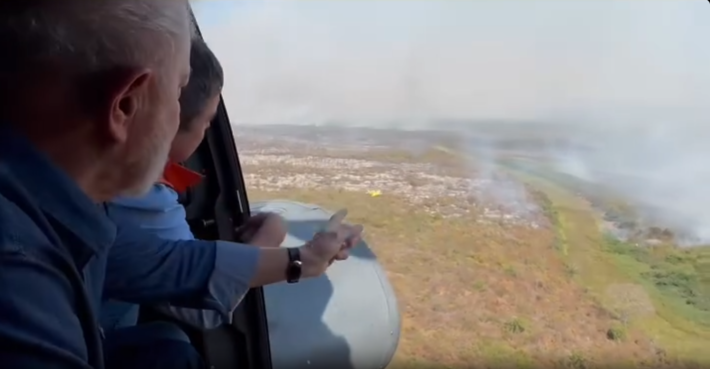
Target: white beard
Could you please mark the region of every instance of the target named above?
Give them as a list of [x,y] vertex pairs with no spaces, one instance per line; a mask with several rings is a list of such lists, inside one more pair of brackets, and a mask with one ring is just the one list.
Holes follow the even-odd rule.
[[134,185],[122,191],[120,195],[128,197],[140,197],[146,194],[152,187],[162,176],[164,169],[167,164],[172,143],[171,140],[150,140],[159,143],[152,145],[149,152],[146,156],[146,160],[149,160],[142,171],[143,176],[135,181]]

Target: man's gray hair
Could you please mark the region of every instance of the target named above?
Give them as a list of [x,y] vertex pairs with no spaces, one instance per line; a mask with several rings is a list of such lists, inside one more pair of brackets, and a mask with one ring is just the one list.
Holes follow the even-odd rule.
[[32,67],[46,65],[65,68],[77,73],[94,72],[117,67],[148,67],[172,57],[173,41],[178,34],[185,33],[186,15],[187,2],[170,0],[13,0],[0,2],[0,48],[3,52],[0,61],[0,75],[6,77],[23,72]]

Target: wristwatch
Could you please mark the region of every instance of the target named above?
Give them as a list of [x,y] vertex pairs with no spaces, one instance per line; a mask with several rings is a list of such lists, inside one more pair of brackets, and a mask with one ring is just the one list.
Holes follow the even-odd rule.
[[293,284],[294,283],[298,283],[301,277],[302,273],[302,264],[300,251],[300,247],[291,247],[287,248],[288,254],[288,263],[287,267],[286,272],[287,283]]

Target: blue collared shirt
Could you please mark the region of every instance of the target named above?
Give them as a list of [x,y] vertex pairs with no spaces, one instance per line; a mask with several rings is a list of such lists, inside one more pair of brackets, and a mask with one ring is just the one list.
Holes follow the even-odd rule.
[[[186,219],[186,210],[178,201],[178,193],[170,187],[159,182],[151,188],[148,193],[140,197],[120,197],[114,200],[107,205],[109,217],[117,224],[134,225],[163,239],[172,240],[190,240],[194,238]],[[135,325],[138,319],[139,311],[138,305],[116,300],[108,300],[103,303],[100,315],[101,326],[105,329],[113,329]],[[165,314],[195,327],[206,329],[217,327],[224,322],[222,315],[213,310],[181,308],[166,305],[153,307]],[[235,267],[249,269],[248,265],[243,266],[235,265]]]
[[227,317],[246,292],[258,260],[258,250],[250,246],[217,241],[183,240],[178,241],[164,240],[131,225],[115,225],[107,216],[104,208],[93,203],[70,178],[20,136],[3,128],[0,132],[0,287],[0,363],[7,368],[52,368],[71,369],[104,367],[102,343],[98,322],[98,311],[102,298],[113,298],[140,304],[170,303],[179,306],[212,309]]

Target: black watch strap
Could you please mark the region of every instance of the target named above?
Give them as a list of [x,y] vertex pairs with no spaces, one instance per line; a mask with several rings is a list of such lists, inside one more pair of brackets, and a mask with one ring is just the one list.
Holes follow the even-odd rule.
[[300,281],[302,273],[302,264],[300,252],[300,248],[296,247],[287,248],[288,252],[288,265],[286,271],[286,275],[287,283],[297,283]]

